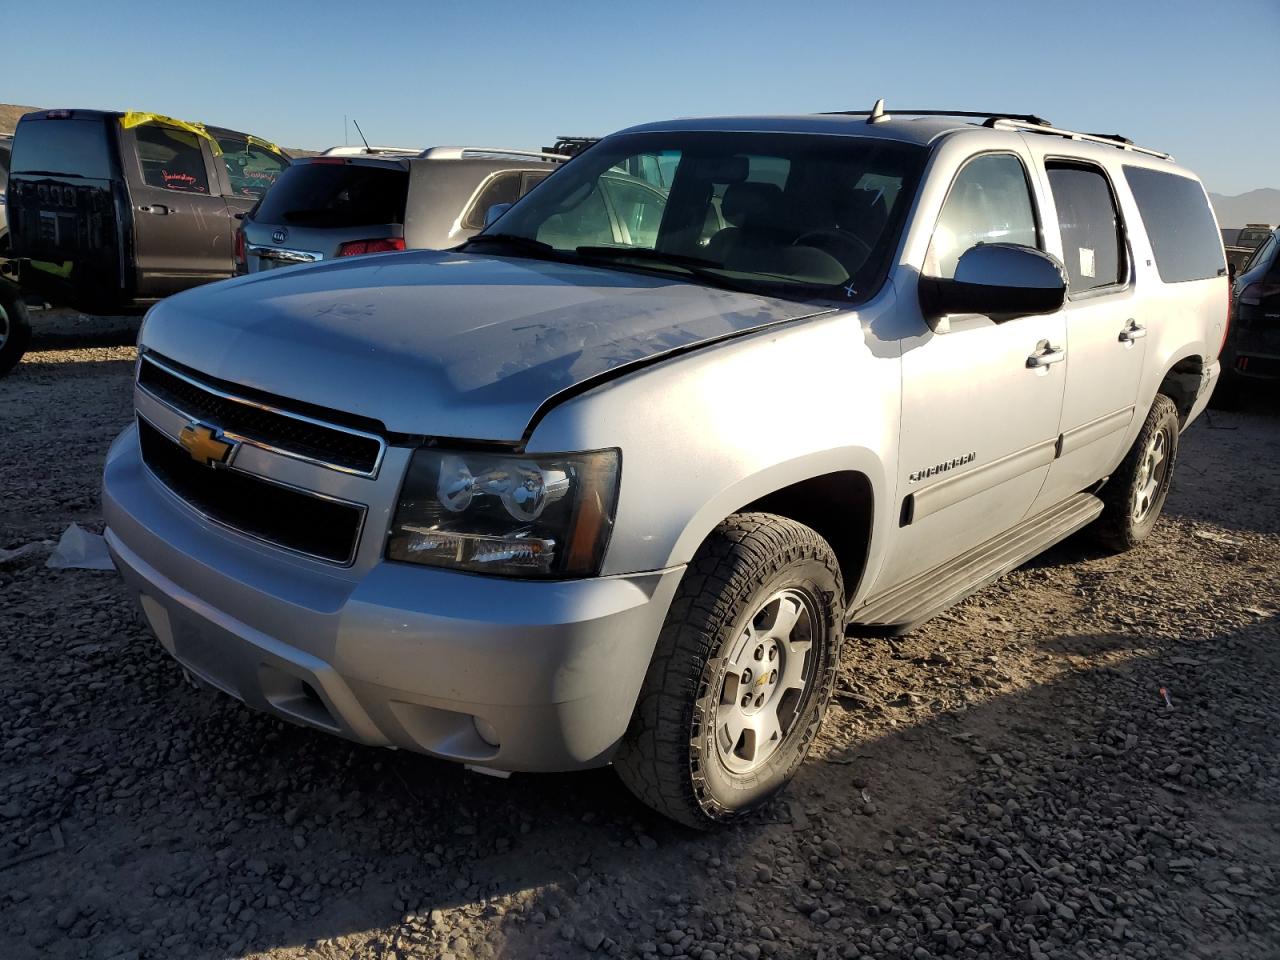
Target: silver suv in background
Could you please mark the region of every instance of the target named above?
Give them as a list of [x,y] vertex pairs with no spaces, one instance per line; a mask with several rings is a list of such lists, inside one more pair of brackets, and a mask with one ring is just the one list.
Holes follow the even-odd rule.
[[1217,379],[1228,297],[1223,247],[1205,191],[1194,175],[1158,152],[1012,115],[889,116],[880,108],[860,114],[682,120],[631,128],[592,145],[463,248],[337,260],[183,294],[152,309],[141,331],[134,422],[111,446],[104,473],[105,539],[162,645],[193,675],[259,709],[368,744],[397,746],[500,771],[568,770],[607,764],[652,808],[694,827],[735,820],[790,780],[819,732],[847,631],[906,631],[1087,524],[1109,549],[1127,550],[1151,535],[1169,489],[1181,432],[1203,409]]
[[564,155],[532,151],[469,147],[438,147],[417,151],[395,148],[334,147],[321,156],[298,160],[243,220],[236,249],[241,272],[254,273],[267,269],[363,254],[422,248],[439,249],[456,246],[484,227],[488,208],[517,201],[567,159]]

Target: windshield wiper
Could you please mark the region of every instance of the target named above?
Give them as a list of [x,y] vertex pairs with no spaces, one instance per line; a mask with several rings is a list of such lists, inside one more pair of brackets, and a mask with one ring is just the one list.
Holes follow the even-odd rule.
[[486,243],[512,247],[531,253],[547,256],[559,256],[560,252],[550,244],[526,236],[509,233],[495,232],[478,234],[470,238],[460,245],[459,249],[467,249],[474,245]]
[[617,261],[630,260],[642,261],[641,267],[669,265],[709,285],[744,293],[760,293],[758,285],[746,280],[728,277],[725,272],[728,268],[721,263],[709,259],[688,255],[671,253],[645,248],[633,248],[606,246],[578,246],[575,251],[586,261],[607,261],[612,264]]
[[724,269],[724,264],[705,258],[681,254],[671,253],[643,247],[638,248],[597,245],[576,246],[576,251],[579,255],[599,259],[630,259],[671,264],[682,267]]

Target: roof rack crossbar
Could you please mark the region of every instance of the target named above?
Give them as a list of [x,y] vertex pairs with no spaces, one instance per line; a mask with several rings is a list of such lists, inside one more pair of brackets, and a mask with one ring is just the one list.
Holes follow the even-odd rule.
[[1103,144],[1123,150],[1172,161],[1173,157],[1168,153],[1136,145],[1126,138],[1116,135],[1092,134],[1078,132],[1042,124],[1029,123],[1015,118],[996,117],[988,121],[988,126],[1006,129],[1025,130],[1036,133],[1059,136],[1070,139]]
[[[895,115],[980,118],[987,119],[1007,118],[1031,124],[1048,125],[1048,121],[1034,115],[986,111],[970,111],[925,109],[921,110],[909,109],[899,109],[895,107],[890,112]],[[876,115],[878,111],[874,110],[855,110],[825,111],[822,115],[866,117]],[[881,107],[879,113],[883,114],[886,108]]]

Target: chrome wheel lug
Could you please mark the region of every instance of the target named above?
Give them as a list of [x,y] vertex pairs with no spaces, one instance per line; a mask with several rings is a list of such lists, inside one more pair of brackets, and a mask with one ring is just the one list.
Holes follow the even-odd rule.
[[758,661],[762,659],[764,655],[764,649],[763,645],[757,645],[754,651],[753,655],[754,659]]

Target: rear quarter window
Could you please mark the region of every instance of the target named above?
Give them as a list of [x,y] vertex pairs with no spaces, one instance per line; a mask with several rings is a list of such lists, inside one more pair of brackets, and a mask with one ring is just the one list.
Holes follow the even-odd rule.
[[65,175],[96,179],[108,179],[112,176],[106,124],[102,118],[72,119],[25,119],[19,123],[12,146],[12,173]]
[[1198,181],[1186,177],[1141,167],[1124,166],[1125,176],[1136,201],[1152,246],[1158,273],[1164,283],[1175,283],[1211,278],[1224,274],[1226,269],[1223,247],[1205,192]]
[[302,161],[286,167],[276,182],[262,198],[253,217],[256,222],[273,224],[334,228],[403,223],[409,176],[407,171],[399,167],[375,165]]

